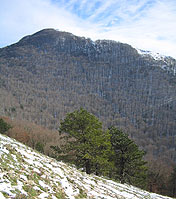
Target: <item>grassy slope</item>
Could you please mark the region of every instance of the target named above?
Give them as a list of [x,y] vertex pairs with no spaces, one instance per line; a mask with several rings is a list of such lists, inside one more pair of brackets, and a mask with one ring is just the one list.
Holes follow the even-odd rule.
[[54,199],[59,198],[59,199],[68,198],[68,199],[95,198],[99,199],[100,198],[113,199],[111,198],[122,199],[169,199],[169,197],[166,197],[144,191],[134,187],[128,185],[124,185],[102,178],[92,175],[88,175],[83,172],[79,171],[75,168],[64,163],[60,162],[48,157],[43,155],[24,145],[8,137],[4,136],[0,134],[0,198],[14,198],[18,199],[23,198],[27,198],[31,199],[36,198],[50,198]]

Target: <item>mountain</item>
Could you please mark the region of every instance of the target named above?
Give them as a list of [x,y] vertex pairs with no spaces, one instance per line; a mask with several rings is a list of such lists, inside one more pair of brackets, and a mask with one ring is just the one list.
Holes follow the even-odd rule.
[[105,127],[116,125],[128,133],[147,153],[147,155],[155,158],[159,157],[168,164],[176,162],[176,130],[176,80],[175,76],[176,60],[170,57],[162,56],[157,56],[147,51],[138,50],[127,44],[108,40],[100,40],[94,41],[65,32],[57,31],[53,29],[44,29],[34,34],[25,37],[15,44],[0,49],[0,115],[8,116],[22,120],[28,120],[52,129],[57,129],[59,125],[59,121],[69,112],[82,107],[94,114],[102,121]]
[[113,199],[113,198],[120,199],[132,199],[130,198],[139,199],[149,198],[152,199],[169,199],[169,197],[163,196],[148,192],[132,186],[126,184],[122,184],[106,179],[102,177],[98,177],[93,175],[88,175],[85,173],[76,169],[75,167],[66,164],[62,162],[58,162],[53,159],[43,155],[20,143],[10,138],[0,134],[0,159],[1,157],[0,166],[0,199],[11,198],[15,199],[24,198],[29,198],[42,199],[46,198],[59,199],[72,199],[85,198],[89,199],[93,198],[100,199],[104,198]]

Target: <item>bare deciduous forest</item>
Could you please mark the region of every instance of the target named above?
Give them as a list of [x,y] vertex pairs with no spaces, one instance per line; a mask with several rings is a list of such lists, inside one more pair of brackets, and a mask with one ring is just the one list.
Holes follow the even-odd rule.
[[[134,139],[139,146],[146,151],[146,159],[151,162],[157,161],[160,166],[166,167],[169,174],[172,166],[176,164],[176,116],[175,112],[176,108],[176,79],[175,74],[176,60],[170,57],[166,57],[158,60],[149,55],[146,56],[138,54],[137,50],[126,44],[105,40],[92,41],[83,37],[78,37],[66,32],[61,32],[50,29],[46,29],[34,34],[30,36],[26,36],[17,43],[7,47],[0,49],[0,115],[19,120],[22,122],[32,122],[43,127],[32,135],[32,131],[16,130],[19,134],[18,137],[31,146],[35,148],[34,143],[40,142],[45,143],[45,154],[50,153],[48,143],[59,142],[56,131],[59,126],[59,122],[67,113],[82,107],[97,116],[103,123],[106,128],[112,125],[117,126],[128,133],[132,139]],[[158,165],[151,165],[150,165],[154,171]],[[43,128],[48,128],[44,137]],[[155,185],[150,189],[155,189],[156,182],[151,182]],[[14,128],[20,128],[20,124],[19,126]]]

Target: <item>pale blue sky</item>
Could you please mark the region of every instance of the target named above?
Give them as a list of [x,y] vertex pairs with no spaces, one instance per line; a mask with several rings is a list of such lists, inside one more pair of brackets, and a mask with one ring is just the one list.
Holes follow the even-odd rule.
[[30,34],[32,34],[44,28],[54,28],[63,31],[67,31],[79,36],[83,36],[88,37],[94,40],[99,39],[109,39],[130,44],[134,47],[146,50],[149,50],[172,56],[176,58],[176,0],[0,0],[0,48],[16,42],[24,36]]

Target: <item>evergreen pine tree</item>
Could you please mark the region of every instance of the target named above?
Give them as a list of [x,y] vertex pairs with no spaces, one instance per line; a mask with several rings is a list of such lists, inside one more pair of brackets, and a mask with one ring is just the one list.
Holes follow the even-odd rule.
[[66,118],[61,122],[59,131],[66,134],[66,139],[67,139],[65,147],[65,153],[72,152],[72,156],[75,158],[73,162],[79,167],[85,168],[86,173],[90,174],[90,173],[94,172],[97,174],[104,174],[107,170],[109,165],[108,161],[108,157],[110,152],[111,146],[110,139],[110,135],[102,130],[102,123],[92,114],[81,108],[80,110],[77,110],[71,113],[67,114]]
[[127,183],[135,185],[144,188],[145,182],[146,184],[147,169],[145,165],[146,163],[143,159],[144,153],[143,151],[139,149],[137,145],[130,139],[129,139],[127,134],[126,134],[114,127],[113,126],[110,130],[112,149],[114,153],[114,154],[111,158],[114,163],[115,169],[111,172],[113,172],[112,177],[113,175],[115,179],[119,179],[121,183]]

